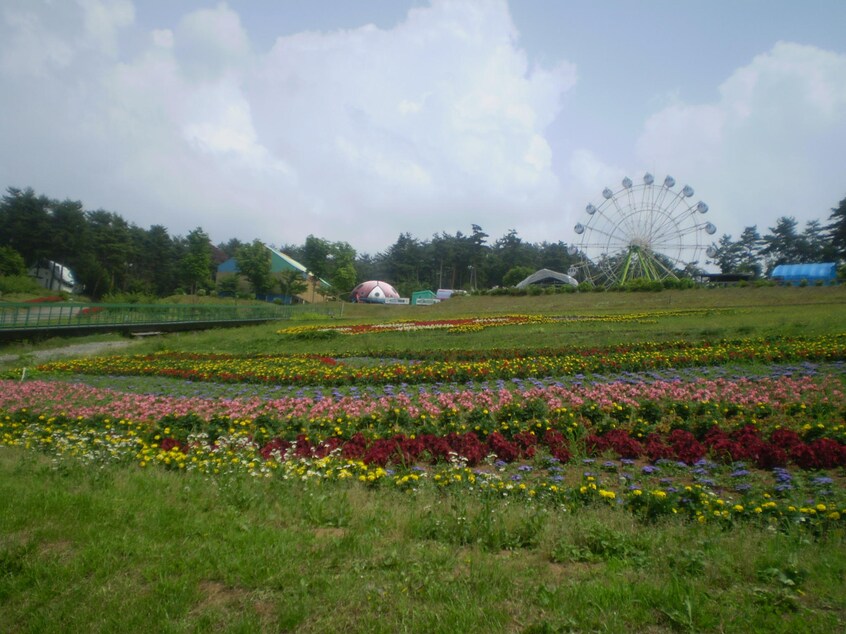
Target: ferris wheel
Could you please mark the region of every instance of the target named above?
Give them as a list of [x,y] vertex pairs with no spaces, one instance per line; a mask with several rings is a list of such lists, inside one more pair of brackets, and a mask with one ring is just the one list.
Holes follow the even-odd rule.
[[572,255],[580,255],[580,263],[570,269],[569,273],[579,281],[588,281],[595,285],[610,286],[623,284],[638,279],[660,281],[669,278],[675,279],[689,274],[704,252],[711,258],[717,254],[712,246],[705,248],[708,237],[714,235],[717,227],[703,219],[709,207],[703,201],[691,202],[695,191],[688,184],[679,190],[674,190],[676,182],[672,176],[666,176],[662,184],[657,184],[652,174],[646,173],[641,184],[634,184],[629,177],[623,178],[621,190],[613,191],[607,187],[602,191],[603,200],[600,205],[588,204],[585,208],[587,219],[575,225],[574,229],[579,238],[578,244],[571,244],[568,251]]

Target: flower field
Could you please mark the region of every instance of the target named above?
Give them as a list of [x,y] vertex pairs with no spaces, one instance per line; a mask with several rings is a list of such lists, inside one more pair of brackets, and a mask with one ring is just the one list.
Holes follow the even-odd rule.
[[569,317],[519,314],[528,304],[516,304],[512,314],[355,324],[352,320],[168,336],[134,343],[132,353],[35,362],[37,354],[23,354],[0,373],[0,631],[326,632],[843,631],[846,622],[846,336],[830,325],[831,305],[789,307],[759,327],[743,309],[749,296],[735,291],[741,308],[721,310],[722,295],[702,293],[708,309],[637,311]]
[[[297,355],[247,355],[164,353],[86,358],[42,365],[26,380],[6,379],[0,383],[0,443],[92,463],[119,463],[215,475],[241,473],[257,477],[322,481],[358,481],[369,487],[392,487],[412,494],[424,487],[476,496],[509,496],[572,510],[597,503],[628,511],[639,517],[680,516],[699,523],[748,521],[770,525],[805,525],[819,529],[846,525],[846,364],[846,335],[807,338],[635,344],[605,348],[479,351],[452,349],[447,353],[396,353],[390,357]],[[528,318],[488,319],[487,325],[524,325],[538,322]],[[95,386],[98,376],[113,387]],[[384,324],[382,331],[408,324]]]

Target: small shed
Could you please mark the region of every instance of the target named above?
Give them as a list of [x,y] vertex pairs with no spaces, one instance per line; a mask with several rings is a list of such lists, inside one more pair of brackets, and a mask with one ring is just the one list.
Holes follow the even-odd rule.
[[837,267],[835,262],[827,262],[825,263],[789,264],[782,264],[775,267],[770,276],[772,280],[785,284],[796,285],[804,283],[812,285],[822,284],[827,285],[836,283],[837,279]]
[[432,290],[422,290],[411,293],[411,305],[430,305],[438,302],[436,295]]
[[532,284],[543,285],[563,285],[568,284],[575,287],[578,286],[577,280],[569,275],[544,268],[537,271],[520,282],[515,286],[518,288],[524,288]]

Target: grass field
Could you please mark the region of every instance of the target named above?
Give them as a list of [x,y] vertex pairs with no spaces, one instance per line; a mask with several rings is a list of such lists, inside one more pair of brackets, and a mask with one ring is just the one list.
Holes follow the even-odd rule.
[[[752,421],[763,430],[796,428],[806,448],[823,437],[837,452],[846,438],[845,370],[838,356],[772,362],[754,355],[721,367],[653,368],[653,377],[634,370],[625,376],[631,384],[668,376],[678,383],[710,378],[751,387],[765,403],[651,398],[630,406],[616,394],[612,404],[595,397],[601,416],[583,405],[529,412],[539,397],[520,399],[509,415],[480,413],[494,380],[475,379],[459,386],[411,384],[397,402],[389,384],[347,382],[335,396],[322,384],[185,381],[151,357],[143,377],[108,373],[118,361],[83,359],[73,373],[57,365],[37,367],[33,352],[70,343],[54,341],[0,349],[7,380],[0,387],[0,500],[0,632],[673,632],[835,632],[846,628],[846,470],[842,465],[799,468],[797,453],[781,471],[750,462],[680,462],[590,452],[585,435],[611,429],[666,431],[678,424],[695,431],[705,423],[731,431]],[[430,307],[345,305],[343,319],[175,334],[132,343],[123,353],[217,353],[231,372],[243,355],[320,355],[376,367],[456,356],[479,359],[590,349],[602,359],[618,346],[655,346],[660,352],[679,341],[711,348],[737,341],[753,352],[797,337],[835,347],[846,328],[846,288],[829,288],[737,288],[639,293],[594,293],[523,297],[465,297]],[[315,457],[261,462],[256,449],[244,445],[260,433],[288,438],[305,430],[315,441],[329,423],[343,440],[368,427],[363,416],[327,421],[314,414],[226,419],[234,429],[216,431],[228,452],[219,456],[188,447],[205,420],[195,416],[125,420],[136,399],[155,392],[159,412],[184,402],[225,408],[256,395],[258,403],[289,393],[315,409],[358,390],[388,408],[369,423],[373,438],[422,430],[423,419],[392,407],[453,389],[479,400],[437,420],[436,426],[480,424],[486,437],[541,425],[568,433],[570,461],[552,460],[546,445],[508,461],[489,456],[472,465],[461,459],[374,464]],[[529,314],[572,318],[475,329],[316,334],[314,327]],[[498,378],[541,392],[557,381],[573,389],[615,389],[607,376]],[[88,385],[69,396],[50,396],[69,380]],[[781,381],[796,380],[795,394],[776,396]],[[143,449],[125,449],[128,436],[143,437]],[[280,328],[310,326],[300,334],[278,334]]]

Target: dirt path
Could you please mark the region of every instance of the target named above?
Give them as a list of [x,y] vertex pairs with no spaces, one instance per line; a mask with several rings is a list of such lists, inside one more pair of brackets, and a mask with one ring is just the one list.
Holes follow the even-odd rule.
[[92,342],[80,344],[73,344],[58,348],[28,351],[15,354],[0,355],[0,363],[14,362],[22,358],[31,358],[39,363],[67,356],[93,355],[106,354],[124,349],[137,343],[133,341],[110,341],[108,342]]

